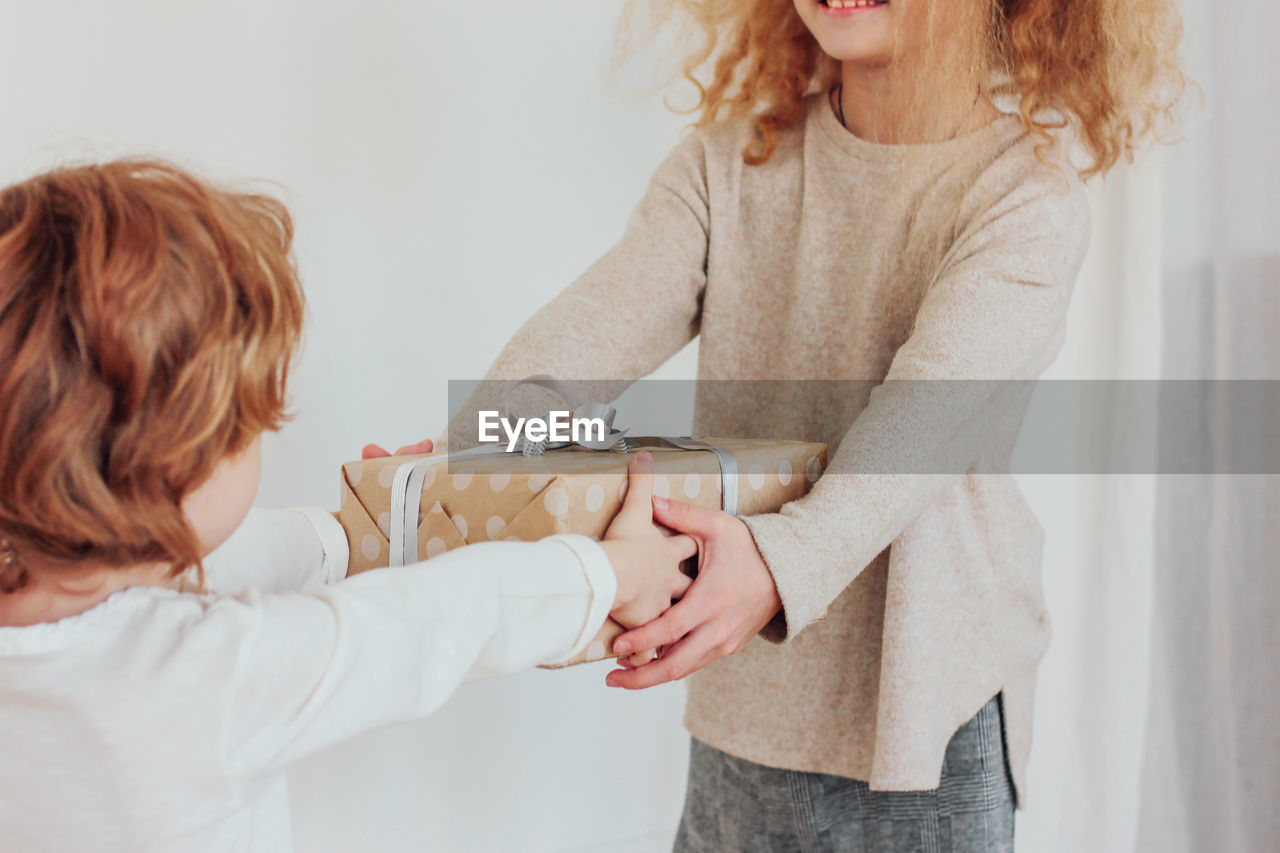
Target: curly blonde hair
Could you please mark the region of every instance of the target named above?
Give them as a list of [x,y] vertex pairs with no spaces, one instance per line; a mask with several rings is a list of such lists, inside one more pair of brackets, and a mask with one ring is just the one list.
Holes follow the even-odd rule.
[[[1160,137],[1173,126],[1186,84],[1177,55],[1183,27],[1174,0],[974,0],[968,14],[976,28],[964,62],[976,74],[987,96],[1013,102],[1025,127],[1048,147],[1056,144],[1055,131],[1072,128],[1086,158],[1077,168],[1083,178],[1106,172],[1122,158],[1129,159],[1146,136]],[[834,85],[840,78],[840,64],[824,53],[799,16],[791,0],[657,0],[656,10],[679,9],[698,26],[703,41],[684,58],[682,75],[697,88],[698,101],[690,111],[700,113],[698,124],[753,115],[757,137],[743,153],[748,164],[764,164],[776,149],[778,132],[802,118],[806,96]]]

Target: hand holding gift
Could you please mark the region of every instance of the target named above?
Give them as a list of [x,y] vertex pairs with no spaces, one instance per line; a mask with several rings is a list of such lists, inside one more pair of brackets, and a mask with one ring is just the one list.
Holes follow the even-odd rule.
[[698,576],[682,600],[649,624],[623,634],[614,641],[614,649],[627,669],[612,671],[606,679],[609,686],[639,689],[683,678],[715,660],[736,652],[778,613],[781,603],[773,578],[758,551],[749,529],[741,520],[724,512],[654,497],[654,520],[695,539],[701,555]]
[[[730,509],[723,517],[769,512],[803,496],[821,473],[826,457],[823,445],[798,441],[708,437],[697,440],[687,438],[629,437],[623,447],[602,451],[573,445],[531,458],[498,450],[430,454],[426,443],[408,446],[392,457],[376,446],[367,447],[363,459],[343,465],[340,520],[347,533],[351,556],[349,573],[416,562],[474,542],[515,540],[532,541],[557,533],[579,533],[600,539],[609,551],[609,539],[647,540],[653,549],[646,565],[673,557],[656,549],[663,544],[692,553],[687,539],[670,542],[653,526],[646,496],[644,509],[625,514],[632,461],[643,453],[652,457],[652,468],[637,478],[646,494],[674,498],[710,510]],[[631,590],[629,573],[639,569],[623,555],[619,591],[629,604],[608,620],[595,641],[571,664],[598,660],[615,653],[611,643],[627,629],[652,620],[668,602],[680,598],[689,582],[669,572],[663,576],[670,585]],[[733,585],[737,568],[724,554],[715,562],[725,570],[701,585],[704,600],[717,584]],[[636,645],[629,654],[654,651]],[[724,551],[724,544],[711,544],[714,551]]]
[[632,458],[628,466],[628,491],[621,509],[610,525],[601,543],[615,572],[619,589],[610,616],[625,628],[643,625],[664,613],[689,587],[691,579],[680,570],[680,563],[698,553],[697,543],[689,536],[668,534],[654,523],[652,510],[653,462],[651,453],[641,452]]

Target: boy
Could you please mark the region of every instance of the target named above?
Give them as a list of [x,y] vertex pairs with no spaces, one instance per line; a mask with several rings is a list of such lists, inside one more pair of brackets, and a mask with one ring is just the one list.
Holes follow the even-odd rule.
[[[53,171],[0,192],[0,754],[0,818],[6,850],[287,850],[290,843],[283,769],[291,760],[370,728],[431,713],[466,678],[510,673],[571,658],[593,638],[608,613],[629,626],[654,618],[689,584],[677,566],[695,550],[688,537],[663,538],[651,522],[651,460],[636,458],[627,502],[603,542],[563,535],[534,543],[486,543],[446,554],[428,563],[346,579],[346,539],[331,515],[308,510],[248,513],[259,477],[259,435],[283,422],[288,369],[300,335],[304,302],[290,255],[292,228],[287,210],[271,198],[218,191],[167,164],[131,161]],[[231,537],[208,566],[202,559]]]

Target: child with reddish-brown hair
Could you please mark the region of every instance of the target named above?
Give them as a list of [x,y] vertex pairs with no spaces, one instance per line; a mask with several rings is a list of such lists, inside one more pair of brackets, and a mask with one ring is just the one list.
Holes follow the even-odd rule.
[[302,755],[379,725],[430,713],[465,679],[569,660],[594,637],[607,615],[634,626],[662,612],[687,584],[677,565],[692,552],[689,538],[659,536],[651,522],[651,459],[636,457],[626,504],[603,542],[562,535],[535,543],[485,543],[438,557],[430,564],[373,572],[346,581],[346,537],[331,515],[318,510],[249,511],[259,475],[259,436],[285,419],[287,373],[300,336],[305,306],[290,253],[292,225],[285,207],[268,197],[217,190],[172,166],[151,162],[118,162],[50,172],[0,192],[0,754],[0,817],[6,850],[284,850],[290,845],[283,766]]

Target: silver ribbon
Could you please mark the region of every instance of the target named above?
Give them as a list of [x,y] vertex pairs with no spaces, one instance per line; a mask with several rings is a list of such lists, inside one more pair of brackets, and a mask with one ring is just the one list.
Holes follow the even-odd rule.
[[[524,447],[516,451],[528,455],[538,455],[577,446],[596,451],[628,452],[652,447],[711,452],[716,456],[720,469],[721,510],[737,516],[738,504],[738,464],[733,451],[709,444],[691,436],[661,437],[657,436],[627,437],[626,431],[613,428],[616,412],[615,407],[599,403],[580,403],[559,381],[547,376],[534,376],[519,382],[513,389],[523,384],[537,385],[558,394],[573,408],[575,417],[599,417],[606,423],[607,433],[603,439],[574,442],[539,443],[536,452]],[[445,462],[509,454],[500,447],[477,447],[455,453],[443,454],[404,462],[396,470],[391,489],[391,505],[389,527],[389,566],[411,565],[419,560],[417,533],[423,486],[428,470]]]
[[522,435],[516,444],[516,450],[526,456],[540,456],[547,450],[555,450],[575,445],[594,450],[615,450],[623,443],[627,431],[613,428],[617,412],[613,406],[596,402],[581,403],[563,382],[547,375],[535,375],[519,381],[509,390],[507,400],[508,405],[504,406],[505,414],[510,412],[510,395],[518,388],[525,385],[541,387],[559,396],[571,410],[571,418],[598,419],[605,425],[605,435],[601,438],[562,442],[550,442],[546,440],[531,443]]

